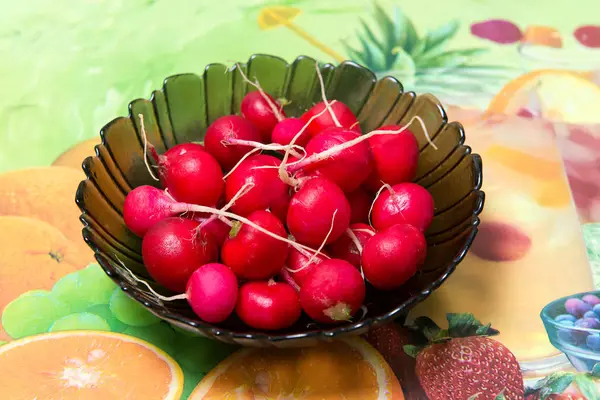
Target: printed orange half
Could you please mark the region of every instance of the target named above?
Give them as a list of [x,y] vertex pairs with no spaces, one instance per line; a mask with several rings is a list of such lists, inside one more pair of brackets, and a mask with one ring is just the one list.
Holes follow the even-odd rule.
[[243,349],[233,354],[221,363],[200,382],[188,400],[256,399],[349,400],[404,400],[402,390],[397,379],[381,355],[362,338],[347,338],[328,343],[321,343],[313,347],[297,349]]
[[182,392],[183,384],[183,375],[180,367],[164,352],[152,345],[133,337],[109,332],[83,331],[69,331],[32,336],[11,342],[0,346],[0,390],[4,399],[16,399],[73,400],[77,399],[96,400],[179,400]]

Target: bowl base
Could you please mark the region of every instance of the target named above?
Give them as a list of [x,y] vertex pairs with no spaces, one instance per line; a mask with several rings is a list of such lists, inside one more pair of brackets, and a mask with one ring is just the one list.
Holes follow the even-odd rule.
[[526,386],[531,386],[536,382],[555,372],[577,372],[564,353],[560,353],[555,355],[540,359],[531,361],[526,361],[520,362],[521,369],[524,381]]

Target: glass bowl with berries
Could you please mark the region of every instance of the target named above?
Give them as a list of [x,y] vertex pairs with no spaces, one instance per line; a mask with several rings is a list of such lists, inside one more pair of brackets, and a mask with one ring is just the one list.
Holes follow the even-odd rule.
[[558,349],[565,353],[574,367],[580,371],[591,371],[596,363],[600,363],[600,291],[593,291],[573,295],[555,300],[544,307],[541,313],[541,317],[551,343]]

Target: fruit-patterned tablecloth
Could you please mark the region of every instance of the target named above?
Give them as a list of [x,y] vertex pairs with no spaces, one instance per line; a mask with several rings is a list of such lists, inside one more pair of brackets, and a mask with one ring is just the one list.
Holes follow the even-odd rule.
[[[446,387],[455,388],[453,399],[489,399],[497,376],[510,377],[502,398],[517,399],[523,391],[521,379],[539,378],[555,370],[569,371],[569,364],[549,342],[538,315],[543,305],[556,298],[600,287],[600,135],[600,35],[597,0],[563,1],[470,0],[415,2],[352,0],[224,0],[216,2],[181,0],[36,0],[0,3],[0,181],[0,399],[20,399],[24,385],[31,390],[29,399],[186,399],[196,387],[194,398],[224,398],[229,390],[243,398],[320,398],[380,398],[387,391],[400,400],[400,385],[409,399],[443,399]],[[368,67],[381,76],[394,75],[410,90],[435,93],[447,107],[449,118],[464,123],[468,144],[483,157],[487,201],[479,234],[472,251],[441,289],[411,313],[410,320],[426,315],[443,327],[447,313],[470,313],[501,331],[495,342],[469,341],[430,355],[416,363],[402,348],[403,344],[417,345],[420,339],[398,325],[383,328],[366,338],[377,350],[361,339],[284,352],[254,350],[246,352],[185,333],[155,318],[130,299],[105,276],[82,239],[74,193],[84,176],[80,164],[98,142],[100,128],[114,117],[126,114],[129,100],[148,96],[170,74],[201,71],[207,63],[245,61],[253,53],[272,53],[291,60],[301,53],[332,64],[349,58]],[[545,398],[543,394],[593,396],[594,377],[562,373],[527,398]],[[458,357],[482,366],[471,381],[449,361]],[[454,319],[451,326],[473,326],[479,321]],[[506,361],[515,355],[522,371]],[[436,365],[448,367],[432,378]]]

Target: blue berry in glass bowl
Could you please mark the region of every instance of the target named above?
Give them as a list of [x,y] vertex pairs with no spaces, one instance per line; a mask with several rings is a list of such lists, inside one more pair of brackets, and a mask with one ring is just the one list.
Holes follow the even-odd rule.
[[578,318],[580,318],[588,311],[592,310],[592,305],[589,304],[578,298],[570,298],[565,301],[565,305],[564,305],[566,312]]

